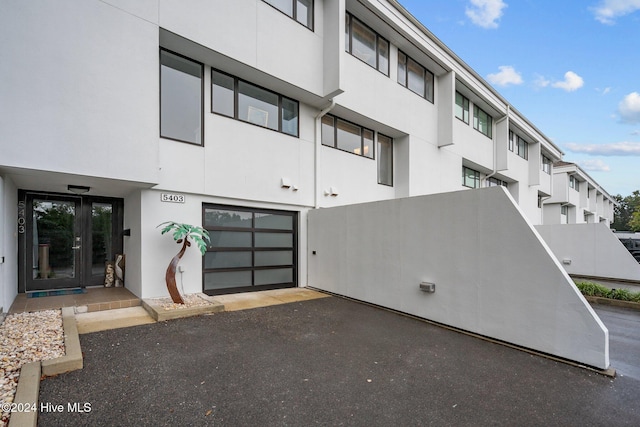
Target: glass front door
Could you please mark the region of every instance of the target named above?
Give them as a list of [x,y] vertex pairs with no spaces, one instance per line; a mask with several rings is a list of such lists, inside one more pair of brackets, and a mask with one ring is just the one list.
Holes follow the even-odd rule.
[[29,200],[26,218],[28,226],[27,237],[28,241],[27,264],[30,270],[27,282],[27,290],[37,290],[75,287],[79,286],[79,278],[78,269],[81,259],[81,239],[79,218],[80,198],[55,198],[34,196]]
[[19,230],[22,240],[20,247],[21,273],[20,290],[33,291],[100,285],[104,284],[105,266],[107,262],[115,261],[115,256],[122,253],[122,212],[123,204],[121,199],[30,193],[23,193],[19,207]]

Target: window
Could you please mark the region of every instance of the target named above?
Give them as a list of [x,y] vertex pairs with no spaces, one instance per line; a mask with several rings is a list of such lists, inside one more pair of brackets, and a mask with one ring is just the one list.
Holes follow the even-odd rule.
[[313,0],[263,0],[283,13],[310,29],[313,30]]
[[462,171],[462,185],[466,187],[473,188],[480,188],[480,173],[477,171],[463,166]]
[[574,189],[577,191],[579,191],[579,181],[572,175],[570,175],[569,178],[569,187]]
[[473,127],[480,132],[486,136],[492,139],[492,117],[485,112],[476,105],[474,105],[474,110]]
[[384,185],[393,186],[393,140],[385,135],[378,134],[377,139],[378,165],[378,183]]
[[212,69],[212,113],[223,115],[277,131],[294,136],[298,136],[299,129],[298,116],[299,105],[297,101],[288,98],[218,71]]
[[545,155],[541,155],[541,157],[542,171],[548,174],[551,174],[551,160],[547,157]]
[[335,117],[326,114],[322,119],[321,136],[322,144],[368,158],[374,159],[373,131]]
[[469,124],[469,99],[465,97],[460,93],[456,91],[455,98],[455,116],[459,119],[463,121],[464,123]]
[[562,206],[561,207],[561,223],[568,223],[568,214],[569,212],[568,205],[564,205]]
[[[509,131],[509,150],[515,153],[519,156],[524,159],[528,159],[528,143],[524,139],[517,135],[515,135],[513,131]],[[551,167],[551,161],[547,158],[549,162],[549,171],[546,173],[550,173]],[[543,156],[543,171],[544,169],[544,160],[545,156]]]
[[398,51],[398,83],[404,86],[424,98],[433,103],[434,83],[434,76],[432,73],[402,52]]
[[160,50],[160,136],[166,138],[198,145],[202,145],[203,137],[203,65],[199,63],[165,50]]
[[346,15],[345,36],[345,50],[349,53],[387,76],[389,75],[389,42],[380,36],[353,16],[347,13]]
[[505,181],[498,179],[494,177],[491,177],[486,180],[486,187],[490,187],[499,186],[508,187],[508,183]]

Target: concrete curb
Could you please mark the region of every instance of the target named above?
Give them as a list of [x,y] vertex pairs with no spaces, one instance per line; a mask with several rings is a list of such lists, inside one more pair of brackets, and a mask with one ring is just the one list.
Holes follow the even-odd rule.
[[65,356],[53,359],[29,363],[22,366],[14,400],[18,407],[25,410],[12,413],[8,423],[13,426],[36,426],[39,409],[38,403],[39,391],[41,376],[50,376],[83,368],[83,360],[73,307],[64,307],[62,311],[63,326],[65,347]]
[[142,305],[147,311],[153,319],[159,322],[173,319],[189,317],[206,314],[210,314],[224,311],[225,309],[224,305],[204,294],[196,294],[201,298],[209,302],[209,305],[198,306],[168,310],[163,309],[161,305],[153,300],[142,300]]
[[601,297],[589,296],[585,296],[588,302],[603,305],[607,305],[638,310],[640,311],[640,303],[613,299]]
[[73,307],[64,307],[62,311],[65,346],[65,356],[54,359],[44,360],[41,362],[42,368],[42,375],[47,376],[55,375],[83,368],[83,359],[80,344],[78,331]]
[[21,409],[20,411],[12,413],[9,420],[10,426],[37,426],[37,418],[39,409],[38,404],[39,391],[41,371],[41,362],[32,362],[22,366],[14,400],[17,405],[17,409]]

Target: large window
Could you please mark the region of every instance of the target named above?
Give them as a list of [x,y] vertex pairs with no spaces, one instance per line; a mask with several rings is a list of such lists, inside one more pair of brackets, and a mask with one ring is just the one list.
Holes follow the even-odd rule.
[[455,116],[459,119],[463,121],[464,123],[469,124],[469,99],[464,96],[460,93],[456,91],[455,96]]
[[462,167],[462,185],[466,187],[473,188],[480,188],[480,172],[474,170],[467,167]]
[[165,50],[160,50],[160,137],[196,144],[202,146],[203,136],[203,65],[189,59]]
[[[509,131],[509,150],[513,152],[525,160],[528,159],[528,143],[524,139],[517,135],[513,131]],[[550,172],[550,163],[549,165],[549,174]],[[544,162],[543,165],[544,168]]]
[[492,117],[483,110],[476,105],[474,105],[474,110],[473,127],[480,132],[486,136],[492,139]]
[[298,136],[298,114],[299,106],[297,101],[288,98],[218,71],[212,69],[212,112],[230,117],[294,136]]
[[373,145],[374,133],[372,130],[351,123],[330,115],[325,115],[322,119],[322,144],[358,155],[374,159],[374,143]]
[[402,85],[431,102],[433,103],[434,83],[434,75],[424,67],[399,50],[398,55],[398,83]]
[[313,30],[313,0],[263,0],[293,19],[310,29]]
[[393,140],[386,136],[379,134],[377,135],[378,157],[378,183],[381,184],[391,186],[393,185]]
[[349,53],[387,76],[389,75],[389,42],[380,36],[353,16],[347,13],[346,15],[345,36],[345,50]]
[[541,165],[542,171],[548,174],[551,174],[551,166],[552,162],[551,161],[548,157],[543,154],[541,156]]

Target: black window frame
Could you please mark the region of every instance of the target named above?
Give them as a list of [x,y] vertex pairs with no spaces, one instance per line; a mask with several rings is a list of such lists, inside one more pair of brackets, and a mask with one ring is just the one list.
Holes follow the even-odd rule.
[[[159,75],[159,134],[160,138],[189,144],[199,146],[205,146],[205,138],[204,130],[205,126],[204,119],[204,73],[205,73],[204,64],[179,53],[160,47],[159,50],[159,67],[158,69]],[[200,96],[201,100],[200,105],[200,143],[163,135],[162,120],[162,66],[168,66],[162,63],[162,56],[163,52],[176,56],[199,65],[200,67],[200,78],[201,82],[200,89]]]
[[[390,76],[390,42],[385,38],[381,36],[369,26],[362,21],[351,14],[352,13],[346,12],[345,33],[346,41],[345,51],[355,58],[375,69],[379,72],[388,77]],[[372,32],[375,36],[375,43],[376,63],[375,67],[353,53],[353,23],[355,19],[358,23]],[[387,64],[386,71],[381,70],[380,57],[380,42],[386,43],[387,56],[386,61]]]
[[[473,128],[482,134],[491,139],[493,138],[493,117],[490,115],[476,104],[474,105]],[[487,118],[487,126],[488,132],[486,133],[479,129],[479,116],[478,111],[483,113]]]
[[287,13],[279,8],[275,5],[265,0],[261,0],[265,3],[272,7],[299,24],[312,31],[314,31],[315,11],[315,0],[309,0],[311,3],[310,9],[311,13],[309,25],[306,25],[298,19],[298,4],[299,0],[291,0],[292,4],[292,16]]
[[[400,65],[401,56],[403,56],[405,60],[404,70],[405,74],[403,79],[404,83],[400,81],[400,74],[399,69],[397,79],[399,84],[421,97],[434,104],[435,80],[435,75],[429,70],[417,61],[402,51],[398,49],[398,70]],[[421,94],[409,87],[409,61],[411,61],[423,70],[424,74],[424,92]]]
[[[321,145],[332,148],[367,159],[376,160],[376,149],[375,147],[377,143],[376,132],[371,129],[365,127],[353,122],[341,118],[330,114],[326,114],[322,118],[329,117],[333,118],[333,145],[329,145],[322,142]],[[355,152],[338,147],[338,127],[336,122],[341,121],[347,124],[360,128],[361,132],[360,133],[361,145],[360,147],[361,153],[359,154]],[[372,133],[372,156],[368,156],[364,154],[364,131],[368,131]]]
[[[473,169],[463,165],[462,170],[462,186],[474,189],[481,188],[481,175],[479,171]],[[474,186],[470,186],[466,184],[466,172],[467,170],[473,172],[474,174]]]
[[382,152],[379,147],[376,151],[378,154],[377,165],[378,163],[378,184],[393,187],[394,177],[394,160],[393,162],[394,154],[394,139],[386,135],[380,133],[376,133],[375,144],[378,145],[380,144],[380,136],[389,140],[390,148],[390,157],[389,161],[390,177],[390,182],[382,182],[380,174],[381,165],[381,161],[383,160],[381,152]]
[[528,160],[528,149],[529,143],[523,138],[518,135],[514,132],[510,130],[509,133],[509,150],[513,152],[517,155],[525,160]]
[[551,175],[552,167],[552,163],[551,159],[544,154],[541,154],[541,170],[546,173],[550,175]]
[[502,186],[506,188],[508,188],[508,182],[505,181],[498,178],[492,177],[490,177],[485,180],[486,184],[484,185],[487,187]]
[[[225,72],[211,67],[211,113],[236,120],[293,137],[299,138],[300,132],[300,105],[299,101],[243,79],[237,77]],[[241,119],[239,113],[239,86],[240,82],[258,88],[278,97],[278,129],[274,129],[248,120]],[[218,73],[233,79],[233,116],[228,115],[214,110],[214,73]],[[297,118],[296,135],[283,131],[283,99],[294,102],[296,105]]]
[[[465,124],[469,125],[470,117],[470,101],[468,98],[458,91],[455,91],[455,106],[461,108],[463,117],[459,117],[457,113],[457,107],[454,112],[455,117],[462,121]],[[462,105],[458,104],[458,94],[462,99]],[[466,115],[466,120],[464,119]]]

